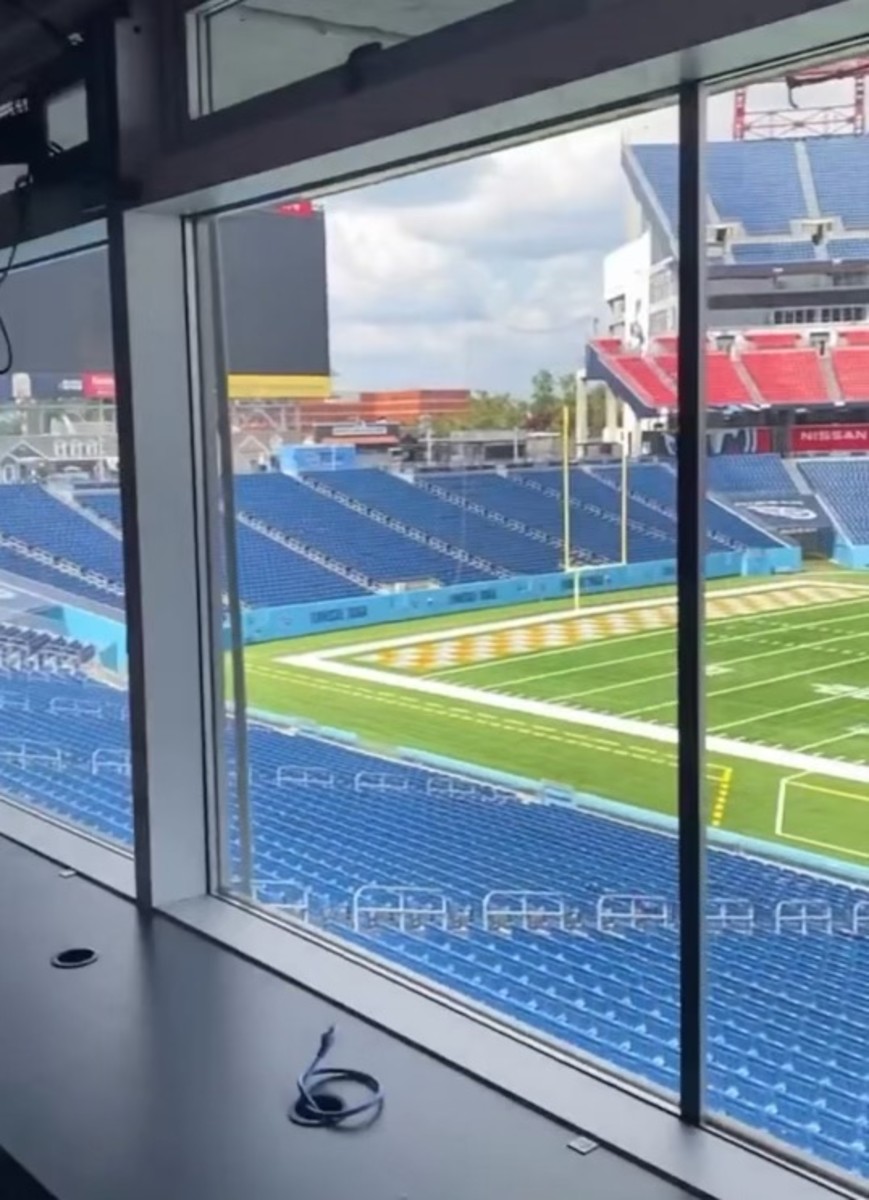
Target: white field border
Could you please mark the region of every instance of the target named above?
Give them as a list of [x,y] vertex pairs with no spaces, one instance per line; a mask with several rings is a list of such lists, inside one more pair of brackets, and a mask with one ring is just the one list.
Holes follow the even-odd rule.
[[[432,678],[405,675],[340,660],[380,650],[454,638],[468,634],[490,632],[585,616],[659,606],[664,598],[660,598],[556,612],[399,637],[280,656],[274,662],[343,678],[508,712],[546,720],[600,729],[613,733],[670,746],[678,745],[678,732],[675,727],[538,700],[493,692]],[[869,766],[711,734],[706,739],[707,750],[716,754],[766,764],[798,773],[822,774],[834,778],[869,785]],[[786,587],[811,586],[852,589],[856,595],[869,592],[869,587],[837,581],[821,582],[809,576],[792,580]],[[782,583],[771,585],[717,590],[708,596],[718,598],[783,590]]]

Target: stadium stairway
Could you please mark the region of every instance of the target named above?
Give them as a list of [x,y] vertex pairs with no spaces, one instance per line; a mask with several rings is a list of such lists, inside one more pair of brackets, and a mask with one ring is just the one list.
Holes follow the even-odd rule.
[[[252,722],[249,738],[256,894],[277,906],[470,999],[656,1086],[673,1090],[678,1076],[678,965],[676,841],[653,827],[562,803],[537,802],[467,775],[448,773],[305,732],[287,733]],[[711,1107],[839,1166],[869,1176],[869,1080],[864,1062],[869,1016],[869,891],[852,883],[711,845],[709,850],[708,1081]],[[0,665],[0,791],[128,846],[132,837],[125,696],[78,673],[22,671]]]

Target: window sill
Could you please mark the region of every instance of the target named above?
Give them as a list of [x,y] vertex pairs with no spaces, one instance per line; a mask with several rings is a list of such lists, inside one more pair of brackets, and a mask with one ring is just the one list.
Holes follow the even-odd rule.
[[78,831],[35,809],[28,809],[0,799],[0,836],[26,848],[59,865],[99,884],[118,894],[130,898],[135,895],[135,875],[132,855],[97,839],[83,831]]
[[385,966],[372,968],[350,948],[287,929],[286,925],[230,901],[206,897],[173,905],[166,915],[250,960],[378,1026],[544,1114],[586,1134],[595,1141],[669,1181],[699,1195],[731,1200],[762,1196],[767,1200],[821,1200],[833,1194],[853,1194],[859,1185],[843,1177],[841,1183],[814,1178],[797,1166],[789,1167],[758,1149],[732,1140],[722,1131],[686,1127],[664,1102],[620,1086],[579,1066],[570,1053],[544,1052],[528,1037],[482,1015],[469,1019],[466,1009],[409,976],[404,982]]

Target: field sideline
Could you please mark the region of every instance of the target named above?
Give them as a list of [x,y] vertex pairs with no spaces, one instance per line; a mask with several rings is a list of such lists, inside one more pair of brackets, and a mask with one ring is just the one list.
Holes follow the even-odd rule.
[[[423,749],[663,812],[675,810],[675,606],[670,592],[656,591],[586,599],[578,613],[563,603],[481,612],[250,647],[245,654],[249,705],[355,731],[370,741]],[[711,825],[869,864],[869,588],[864,575],[820,570],[789,579],[716,581],[710,588],[707,614],[708,808]]]

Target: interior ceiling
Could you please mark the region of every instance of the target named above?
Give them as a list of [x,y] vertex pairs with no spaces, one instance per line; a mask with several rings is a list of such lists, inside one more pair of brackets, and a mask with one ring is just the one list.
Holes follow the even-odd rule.
[[109,7],[111,0],[0,0],[0,99],[6,100],[22,94],[29,78],[43,67],[63,54],[88,16],[102,8]]

